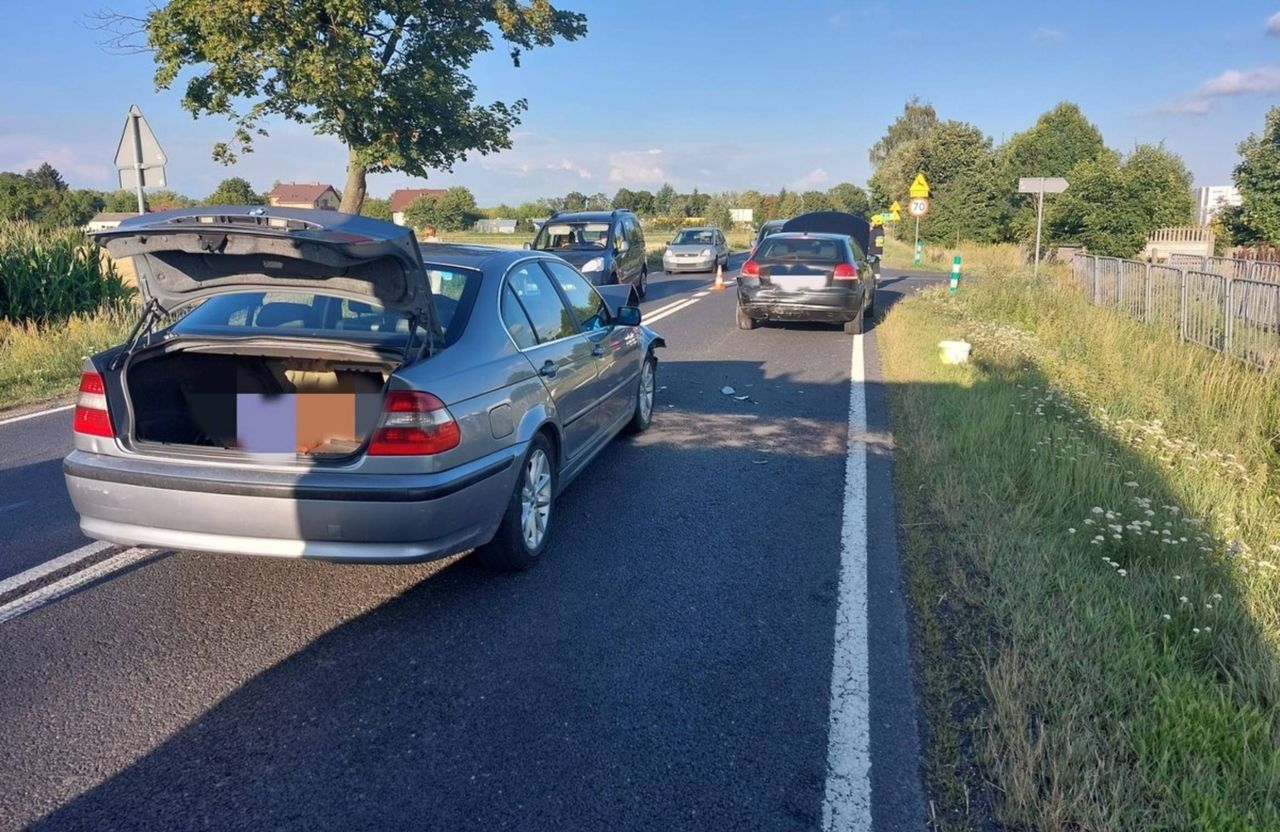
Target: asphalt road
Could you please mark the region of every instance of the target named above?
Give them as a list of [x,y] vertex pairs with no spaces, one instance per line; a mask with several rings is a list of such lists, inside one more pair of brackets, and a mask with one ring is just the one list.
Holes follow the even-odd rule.
[[[0,829],[819,829],[828,774],[833,648],[837,620],[850,403],[851,338],[834,328],[802,325],[742,332],[733,325],[733,290],[709,294],[706,275],[655,276],[644,309],[671,346],[661,356],[657,417],[649,433],[613,443],[567,491],[558,505],[554,547],[536,570],[516,576],[495,575],[463,558],[411,567],[359,566],[160,552],[0,626]],[[873,329],[862,341],[866,362],[866,597],[844,600],[866,610],[870,815],[875,830],[923,828],[915,720],[895,538],[890,447]],[[68,447],[69,412],[0,426],[0,581],[84,544],[61,482],[60,459]],[[936,278],[889,272],[881,283],[879,306]]]

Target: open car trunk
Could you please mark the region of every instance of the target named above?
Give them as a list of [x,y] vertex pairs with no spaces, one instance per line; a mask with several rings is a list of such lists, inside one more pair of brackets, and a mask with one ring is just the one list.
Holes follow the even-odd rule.
[[302,357],[261,350],[259,355],[240,347],[235,354],[206,344],[184,349],[180,345],[168,344],[155,351],[137,355],[125,366],[122,384],[133,414],[131,438],[136,443],[188,450],[201,449],[255,453],[296,454],[318,457],[342,457],[356,452],[372,432],[379,417],[386,382],[397,362],[345,357]]

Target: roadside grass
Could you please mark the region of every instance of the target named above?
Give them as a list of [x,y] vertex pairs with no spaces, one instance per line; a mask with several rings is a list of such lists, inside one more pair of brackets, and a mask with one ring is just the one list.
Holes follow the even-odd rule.
[[40,325],[29,323],[16,324],[0,320],[0,410],[46,400],[72,392],[78,383],[83,358],[124,340],[137,318],[137,312],[130,303],[120,303],[90,314],[78,314],[60,322]]
[[[956,297],[934,288],[896,304],[877,327],[897,445],[903,548],[927,721],[927,773],[937,828],[979,829],[994,820],[1008,827],[1047,829],[1280,829],[1280,383],[1269,377],[1122,316],[1090,306],[1057,270],[1033,284],[1020,264],[993,252],[978,281],[966,282]],[[974,344],[970,365],[941,365],[936,342],[956,336]]]
[[935,272],[950,272],[954,256],[958,254],[962,257],[962,274],[988,274],[995,270],[1005,272],[1022,269],[1025,255],[1021,247],[1011,244],[989,244],[963,243],[957,247],[938,246],[926,244],[923,249],[921,263],[914,264],[914,249],[911,241],[886,237],[884,258],[887,266]]

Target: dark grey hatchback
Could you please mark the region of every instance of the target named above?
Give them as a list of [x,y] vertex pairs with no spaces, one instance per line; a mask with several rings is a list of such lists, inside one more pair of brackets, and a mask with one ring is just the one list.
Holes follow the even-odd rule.
[[530,248],[555,254],[577,268],[595,285],[630,284],[641,299],[647,293],[647,264],[644,233],[636,214],[625,210],[590,212],[558,212],[542,225]]
[[839,322],[847,333],[862,333],[864,317],[873,313],[875,278],[873,266],[858,238],[865,238],[867,224],[858,216],[836,212],[817,212],[788,220],[782,230],[762,238],[748,260],[741,268],[738,283],[737,323],[740,329],[753,330],[761,320]]

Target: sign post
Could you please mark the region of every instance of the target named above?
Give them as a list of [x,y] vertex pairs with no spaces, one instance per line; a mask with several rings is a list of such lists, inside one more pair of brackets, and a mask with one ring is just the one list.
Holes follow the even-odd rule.
[[131,105],[116,153],[115,162],[118,169],[120,187],[125,190],[134,189],[136,194],[139,214],[145,213],[144,187],[163,187],[165,183],[165,166],[167,159],[156,138],[137,105]]
[[1065,178],[1057,177],[1024,177],[1019,179],[1019,193],[1033,193],[1037,195],[1037,214],[1034,268],[1033,276],[1037,278],[1041,256],[1041,243],[1044,197],[1045,193],[1060,193],[1066,191],[1069,183]]
[[918,172],[909,188],[909,196],[908,213],[915,218],[915,249],[914,264],[918,265],[921,261],[922,247],[919,235],[919,228],[920,218],[928,213],[929,205],[928,198],[931,191],[923,172]]
[[957,292],[961,273],[961,255],[954,255],[949,285],[949,293],[954,294]]

